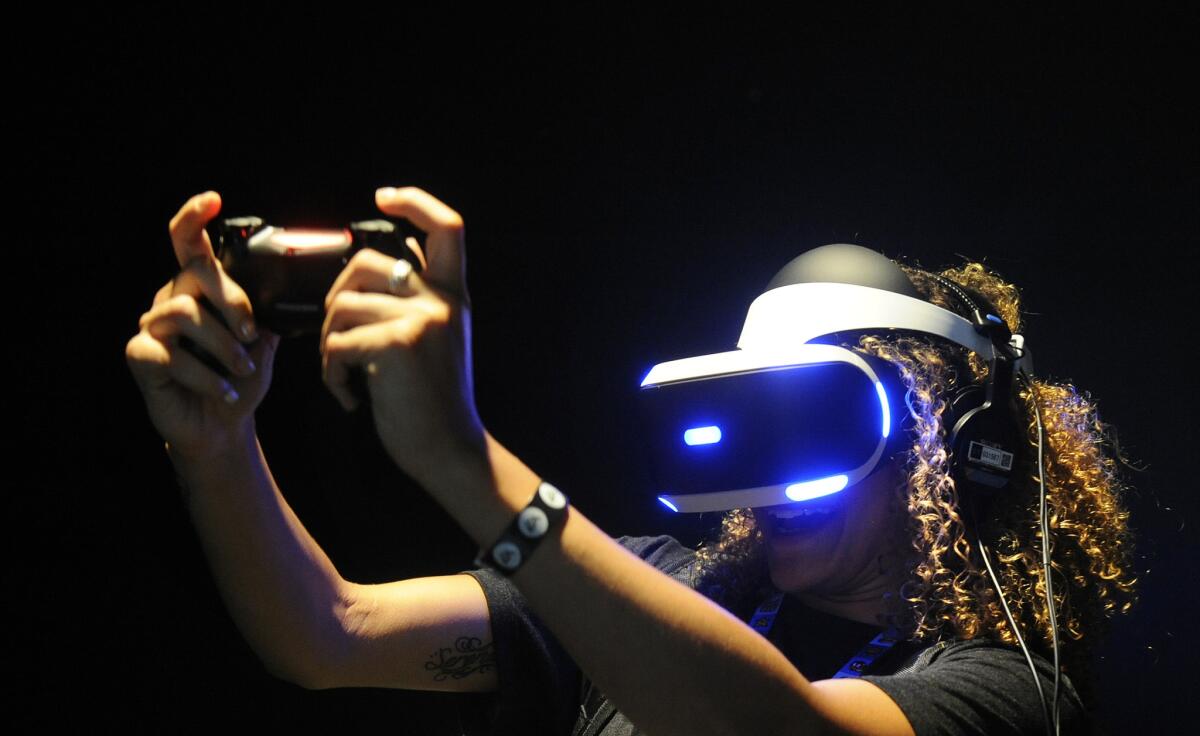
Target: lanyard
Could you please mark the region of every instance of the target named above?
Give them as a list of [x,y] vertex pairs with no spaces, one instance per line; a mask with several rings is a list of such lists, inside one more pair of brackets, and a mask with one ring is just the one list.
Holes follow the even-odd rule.
[[[900,639],[897,631],[892,627],[874,637],[832,677],[836,679],[859,677],[877,660],[894,646]],[[766,638],[770,632],[781,608],[784,597],[783,592],[777,592],[765,600],[758,608],[750,620],[750,626]]]

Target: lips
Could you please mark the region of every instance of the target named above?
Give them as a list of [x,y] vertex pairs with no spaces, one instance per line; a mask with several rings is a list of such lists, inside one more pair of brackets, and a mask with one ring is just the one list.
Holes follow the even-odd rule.
[[760,516],[765,518],[769,532],[774,536],[795,536],[813,533],[825,529],[841,517],[840,508],[825,506],[793,505],[771,507],[760,510]]

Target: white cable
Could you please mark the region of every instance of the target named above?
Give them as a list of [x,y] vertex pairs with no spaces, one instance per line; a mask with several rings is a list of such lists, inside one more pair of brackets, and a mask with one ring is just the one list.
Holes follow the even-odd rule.
[[1030,391],[1030,400],[1032,404],[1038,432],[1038,475],[1040,491],[1040,516],[1042,539],[1042,552],[1045,580],[1046,602],[1051,625],[1053,650],[1054,684],[1051,713],[1054,726],[1055,736],[1059,735],[1060,725],[1059,700],[1060,692],[1060,648],[1056,607],[1053,591],[1052,574],[1050,563],[1050,553],[1047,499],[1045,484],[1043,427],[1040,418],[1040,412],[1036,402],[1035,390],[1029,378],[1023,373],[1018,374]]
[[994,572],[986,548],[981,539],[979,543],[981,555],[988,573],[997,592],[1007,619],[1026,659],[1028,665],[1034,677],[1034,681],[1042,708],[1043,715],[1046,719],[1047,733],[1051,732],[1050,714],[1046,704],[1045,698],[1037,672],[1028,649],[1013,618],[999,583]]

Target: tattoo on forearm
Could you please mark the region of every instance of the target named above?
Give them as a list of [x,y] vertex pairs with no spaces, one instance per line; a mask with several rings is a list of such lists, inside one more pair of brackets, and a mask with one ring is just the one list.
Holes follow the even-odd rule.
[[495,659],[494,642],[484,644],[478,637],[459,637],[452,648],[448,647],[440,648],[431,655],[430,661],[425,663],[425,670],[435,673],[433,678],[437,683],[449,679],[459,680],[475,673],[487,673],[495,667]]

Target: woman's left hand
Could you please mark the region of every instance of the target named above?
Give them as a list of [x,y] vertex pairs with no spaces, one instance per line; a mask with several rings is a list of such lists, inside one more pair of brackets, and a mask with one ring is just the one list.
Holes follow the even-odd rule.
[[465,278],[464,226],[461,215],[428,193],[414,187],[395,189],[388,187],[376,191],[376,205],[388,215],[406,218],[427,234],[427,259],[413,240],[408,243],[420,260],[428,262],[422,272],[413,271],[403,284],[391,284],[395,259],[369,249],[356,254],[337,278],[326,299],[326,316],[321,335],[324,381],[344,408],[353,409],[359,401],[350,388],[350,368],[357,366],[365,372],[375,424],[386,451],[403,470],[425,487],[463,460],[485,453],[485,432],[475,406],[470,347],[470,305]]

